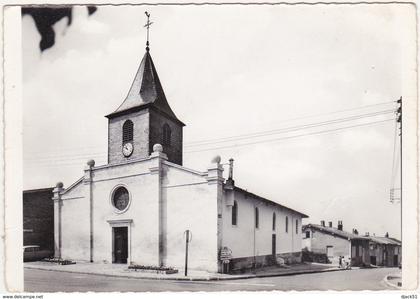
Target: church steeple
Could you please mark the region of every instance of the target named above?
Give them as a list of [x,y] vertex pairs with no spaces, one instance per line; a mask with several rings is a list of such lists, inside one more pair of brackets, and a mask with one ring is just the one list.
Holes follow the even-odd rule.
[[177,121],[179,120],[170,107],[168,103],[151,56],[149,50],[147,50],[143,57],[132,84],[126,97],[122,104],[116,109],[116,111],[107,116],[108,118],[127,110],[134,109],[132,110],[137,110],[147,106],[152,106]]
[[108,118],[117,115],[121,115],[121,112],[133,109],[138,110],[147,105],[151,106],[152,105],[159,110],[175,120],[176,121],[180,122],[170,107],[167,101],[150,53],[149,40],[149,29],[153,22],[150,22],[150,15],[146,10],[145,14],[147,17],[147,23],[143,26],[147,28],[146,52],[143,57],[127,96],[121,105],[114,112],[107,116]]
[[[134,159],[144,158],[148,158],[153,150],[153,145],[158,143],[163,145],[163,152],[168,155],[168,160],[174,163],[182,165],[182,143],[183,135],[182,130],[184,125],[176,116],[170,107],[167,100],[150,54],[149,41],[149,34],[147,34],[146,51],[142,59],[128,93],[121,105],[112,113],[106,116],[108,120],[108,163],[119,163]],[[150,14],[146,13],[148,20],[146,26],[148,31],[151,24],[149,20]]]

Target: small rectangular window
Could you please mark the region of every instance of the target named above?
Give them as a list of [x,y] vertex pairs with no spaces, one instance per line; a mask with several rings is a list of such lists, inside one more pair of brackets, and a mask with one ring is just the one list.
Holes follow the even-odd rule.
[[234,203],[232,207],[232,225],[237,225],[237,221],[238,205],[236,201],[234,201]]
[[310,231],[306,231],[306,238],[310,238]]

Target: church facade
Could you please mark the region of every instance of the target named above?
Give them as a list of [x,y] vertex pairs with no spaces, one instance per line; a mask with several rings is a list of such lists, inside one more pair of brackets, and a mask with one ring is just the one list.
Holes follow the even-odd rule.
[[97,166],[93,160],[88,161],[82,177],[67,188],[58,182],[53,192],[54,208],[54,251],[57,258],[104,263],[116,263],[183,268],[185,260],[185,246],[186,230],[190,232],[188,268],[217,272],[223,271],[223,264],[229,263],[231,271],[281,262],[292,263],[301,261],[301,238],[302,219],[307,215],[251,193],[236,186],[232,175],[233,159],[229,168],[229,178],[225,181],[220,157],[216,156],[204,171],[197,171],[183,166],[183,124],[169,106],[147,46],[146,51],[126,99],[114,112],[106,116],[108,120],[108,164]]

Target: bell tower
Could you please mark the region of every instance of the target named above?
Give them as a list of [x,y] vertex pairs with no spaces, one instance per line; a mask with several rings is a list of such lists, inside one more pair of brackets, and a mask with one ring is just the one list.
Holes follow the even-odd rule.
[[[163,146],[163,151],[168,157],[169,161],[177,164],[182,165],[183,136],[183,127],[185,124],[180,121],[169,106],[152,59],[150,54],[149,41],[148,39],[146,45],[146,50],[129,91],[126,97],[120,106],[112,113],[106,116],[108,119],[108,163],[110,164],[145,158],[148,158],[153,151],[153,145],[158,143]],[[148,29],[151,24],[148,19],[147,25]]]

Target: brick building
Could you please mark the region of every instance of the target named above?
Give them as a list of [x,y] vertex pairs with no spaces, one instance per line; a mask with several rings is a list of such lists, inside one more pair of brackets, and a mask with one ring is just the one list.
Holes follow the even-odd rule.
[[44,189],[27,190],[23,191],[23,246],[32,245],[38,245],[41,249],[50,250],[54,250],[54,204],[51,199],[53,194],[53,188],[42,188]]
[[156,266],[183,267],[185,254],[185,231],[189,230],[193,236],[189,251],[189,267],[214,272],[222,271],[222,249],[229,254],[228,258],[233,270],[276,263],[279,258],[291,263],[301,261],[301,239],[302,218],[308,217],[302,213],[251,193],[235,185],[233,178],[233,159],[230,164],[229,179],[225,180],[220,156],[216,156],[204,171],[192,170],[182,165],[183,131],[184,123],[179,120],[169,106],[149,51],[148,47],[125,100],[114,112],[108,115],[108,164],[97,166],[92,159],[87,163],[84,176],[65,189],[59,182],[54,190],[55,256],[61,258],[109,263],[121,263]]

